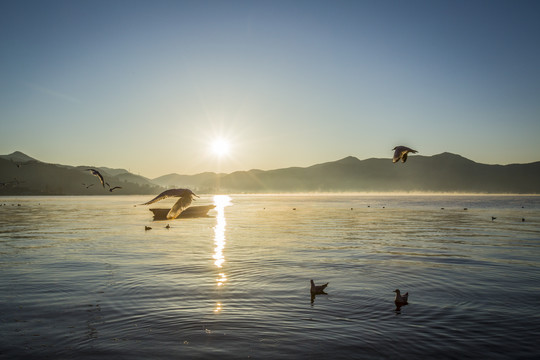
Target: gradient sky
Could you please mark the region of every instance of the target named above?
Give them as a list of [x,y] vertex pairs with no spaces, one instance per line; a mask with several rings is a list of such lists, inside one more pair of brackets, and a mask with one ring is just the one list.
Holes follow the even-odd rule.
[[[1,1],[0,6],[0,155],[19,150],[42,161],[63,164],[120,167],[151,178],[170,173],[193,174],[206,171],[227,172],[257,168],[265,170],[293,166],[307,166],[352,155],[362,159],[377,157],[391,158],[394,145],[408,145],[427,156],[449,151],[479,162],[494,164],[523,163],[540,160],[540,1],[152,1]],[[219,158],[210,152],[211,143],[220,136],[231,143],[230,155]]]

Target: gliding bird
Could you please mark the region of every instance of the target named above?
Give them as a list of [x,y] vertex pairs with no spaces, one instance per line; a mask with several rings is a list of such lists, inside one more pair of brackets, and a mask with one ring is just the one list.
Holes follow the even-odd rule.
[[94,175],[98,177],[103,187],[105,187],[104,181],[103,177],[98,170],[92,169],[88,169],[86,170],[91,171],[92,175]]
[[403,163],[407,160],[408,153],[417,153],[417,151],[405,146],[397,146],[391,149],[395,151],[393,157],[393,163],[397,163],[400,159]]
[[170,210],[167,215],[167,219],[174,219],[180,215],[185,209],[189,207],[193,199],[193,196],[200,197],[188,189],[170,189],[163,192],[157,196],[153,199],[141,205],[148,205],[159,201],[169,197],[181,197],[173,206]]

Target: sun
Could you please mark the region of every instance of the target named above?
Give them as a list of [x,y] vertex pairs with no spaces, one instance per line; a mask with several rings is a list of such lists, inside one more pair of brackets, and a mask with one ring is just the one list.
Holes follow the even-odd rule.
[[219,157],[223,157],[228,155],[230,151],[230,145],[228,141],[220,138],[213,141],[211,146],[212,150],[213,153]]

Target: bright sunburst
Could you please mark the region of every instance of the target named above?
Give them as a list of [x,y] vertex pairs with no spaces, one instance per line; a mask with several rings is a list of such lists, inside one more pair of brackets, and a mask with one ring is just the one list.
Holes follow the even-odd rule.
[[230,145],[228,141],[224,139],[217,139],[215,140],[214,140],[211,146],[212,146],[212,152],[216,155],[220,157],[222,157],[228,155],[230,151]]

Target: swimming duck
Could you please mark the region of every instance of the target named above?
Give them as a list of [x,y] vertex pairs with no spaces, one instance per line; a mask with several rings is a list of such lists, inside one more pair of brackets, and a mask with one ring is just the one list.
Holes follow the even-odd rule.
[[401,294],[399,289],[397,289],[393,291],[396,293],[395,300],[394,300],[396,304],[404,305],[408,303],[408,292],[402,295]]
[[315,285],[314,281],[310,279],[311,285],[310,291],[312,295],[319,294],[326,294],[324,291],[324,290],[328,285],[328,283],[321,285]]

